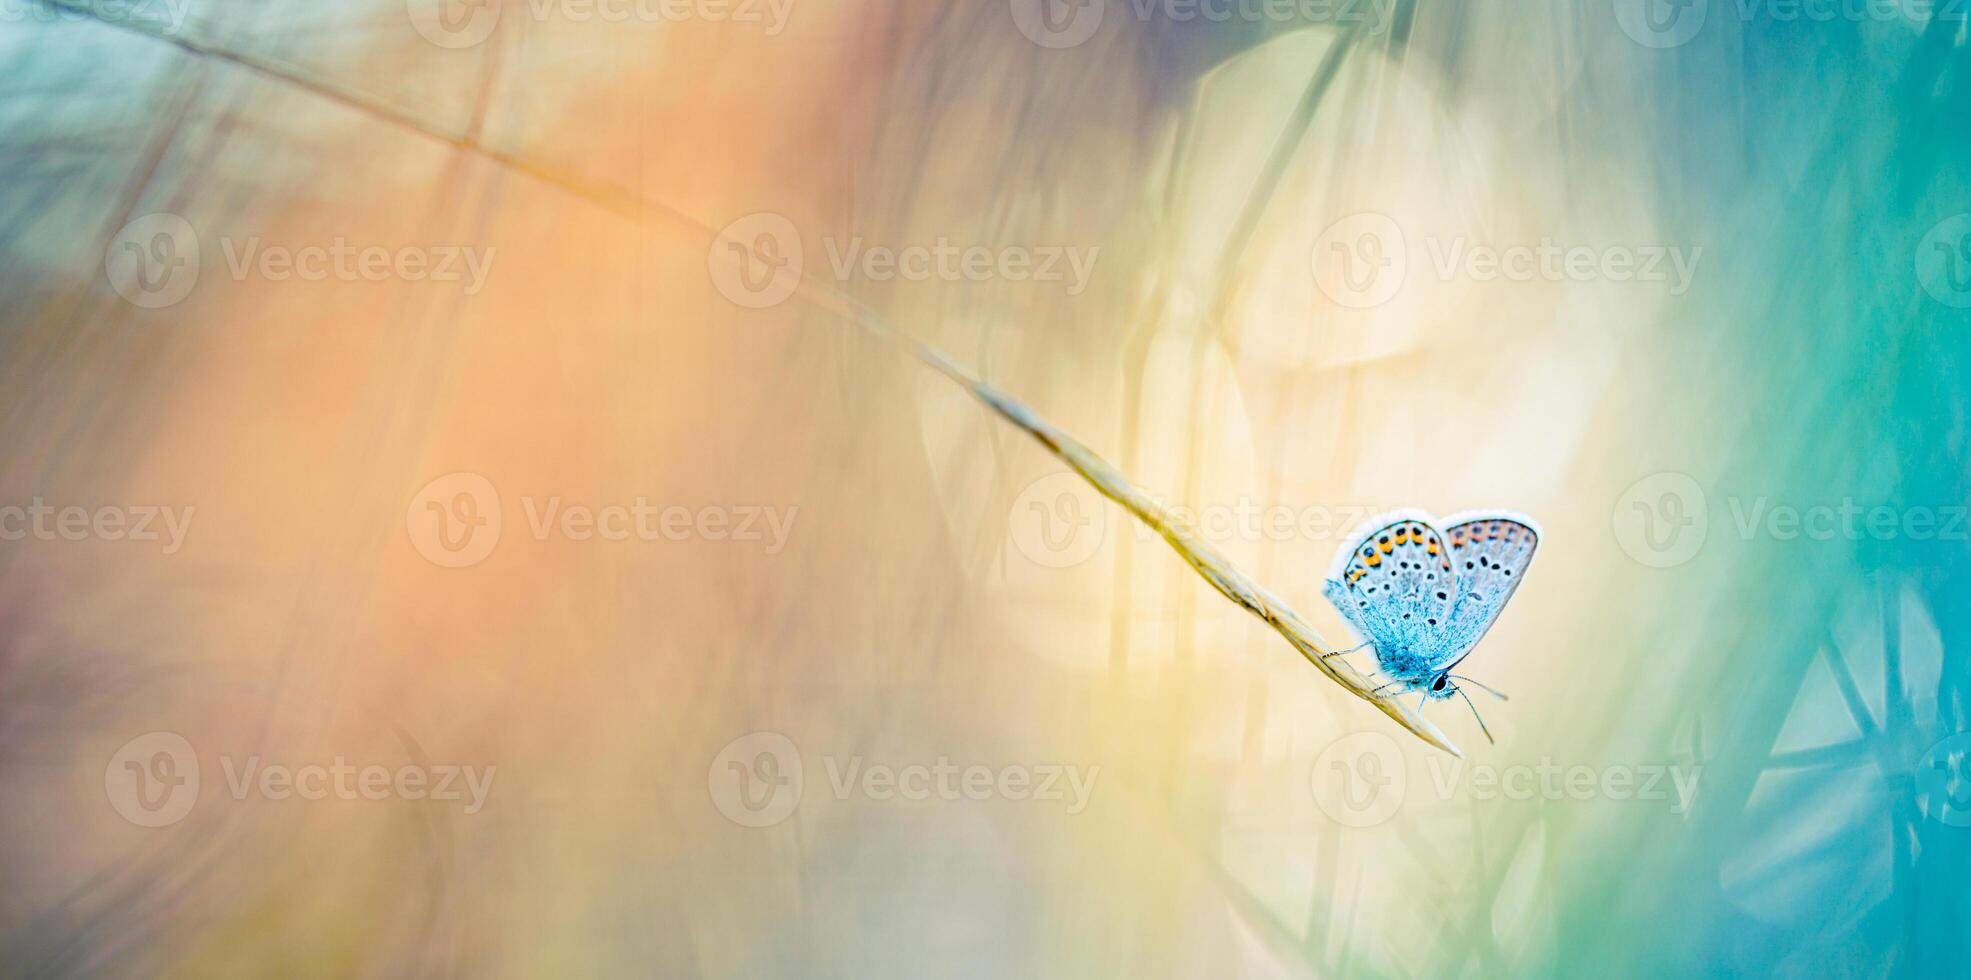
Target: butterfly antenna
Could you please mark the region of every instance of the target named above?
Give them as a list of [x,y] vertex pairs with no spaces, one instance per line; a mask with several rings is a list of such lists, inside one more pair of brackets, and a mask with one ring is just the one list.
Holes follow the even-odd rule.
[[1481,728],[1481,730],[1487,739],[1489,744],[1497,745],[1495,739],[1490,735],[1489,730],[1483,721],[1482,717],[1477,711],[1475,705],[1460,687],[1457,692],[1467,701],[1468,706],[1472,711]]
[[1502,692],[1488,685],[1463,675],[1449,675],[1454,678],[1477,687],[1493,695],[1503,701],[1509,700],[1508,696]]

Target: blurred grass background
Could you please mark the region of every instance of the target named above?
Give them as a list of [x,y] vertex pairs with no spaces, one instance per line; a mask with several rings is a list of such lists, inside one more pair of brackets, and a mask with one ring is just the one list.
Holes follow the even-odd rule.
[[[0,500],[196,506],[194,533],[176,555],[109,542],[0,541],[0,767],[9,786],[0,957],[11,976],[977,976],[1951,975],[1966,835],[1920,805],[1923,753],[1965,723],[1965,541],[1784,540],[1736,532],[1735,504],[1965,506],[1967,314],[1926,294],[1916,263],[1930,229],[1969,209],[1964,25],[1924,16],[1786,21],[1718,3],[1689,44],[1655,50],[1623,32],[1620,4],[1387,2],[1366,23],[1183,23],[1114,5],[1086,43],[1058,51],[1029,42],[1002,3],[797,5],[782,34],[702,21],[586,22],[509,5],[486,41],[452,50],[427,42],[397,0],[336,5],[190,0],[176,26],[120,16],[2,20],[0,238]],[[1481,765],[1702,766],[1696,806],[1435,792],[1441,761],[1404,740],[1409,795],[1387,823],[1342,827],[1310,795],[1324,748],[1359,731],[1400,735],[1091,498],[1102,544],[1066,568],[1033,559],[1032,487],[1059,466],[940,379],[801,303],[748,311],[712,288],[706,229],[767,209],[802,229],[810,276],[828,268],[821,240],[1099,248],[1087,291],[1028,281],[850,282],[848,291],[1025,401],[1173,503],[1331,508],[1341,527],[1213,542],[1334,637],[1318,581],[1350,515],[1391,506],[1509,506],[1538,515],[1549,534],[1527,586],[1467,667],[1514,698],[1487,708],[1496,748],[1463,717],[1436,717]],[[103,761],[138,733],[182,731],[205,752],[498,765],[488,807],[206,800],[174,828],[132,828],[104,803]],[[161,210],[186,216],[204,239],[473,245],[498,251],[483,293],[417,283],[228,279],[213,254],[189,299],[164,311],[132,308],[104,280],[104,249],[128,220]],[[1331,302],[1309,270],[1323,228],[1364,210],[1391,216],[1413,239],[1703,248],[1688,294],[1641,282],[1433,280],[1421,246],[1398,299],[1363,311]],[[788,549],[774,555],[715,541],[593,543],[519,535],[512,498],[799,507]],[[1086,811],[1015,801],[890,803],[828,793],[823,759],[1101,767]],[[456,470],[483,474],[509,498],[509,531],[490,560],[458,571],[424,562],[402,529],[419,487]],[[730,740],[759,729],[788,734],[808,763],[799,812],[767,829],[734,825],[707,799],[707,768]],[[1626,489],[1662,471],[1693,476],[1711,502],[1704,549],[1669,570],[1634,561],[1619,537]]]

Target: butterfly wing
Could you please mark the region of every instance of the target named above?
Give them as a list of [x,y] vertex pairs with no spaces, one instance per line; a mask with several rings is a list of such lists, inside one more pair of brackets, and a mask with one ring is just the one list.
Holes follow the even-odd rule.
[[1440,670],[1463,658],[1489,630],[1521,582],[1542,537],[1540,527],[1531,517],[1513,511],[1467,511],[1447,519],[1444,531],[1456,587],[1439,648],[1434,656]]
[[1377,645],[1379,651],[1419,648],[1424,638],[1442,629],[1455,599],[1454,576],[1445,539],[1433,525],[1429,514],[1419,511],[1398,511],[1371,518],[1346,540],[1334,559],[1323,593],[1365,640]]

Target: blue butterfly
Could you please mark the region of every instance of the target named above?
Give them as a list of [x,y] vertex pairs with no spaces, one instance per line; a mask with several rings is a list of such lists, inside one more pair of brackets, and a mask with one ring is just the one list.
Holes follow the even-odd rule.
[[[1450,671],[1474,648],[1496,620],[1524,577],[1542,535],[1538,523],[1526,515],[1502,510],[1462,512],[1439,524],[1428,512],[1406,510],[1375,516],[1352,534],[1337,553],[1323,593],[1365,642],[1352,650],[1327,654],[1332,657],[1371,646],[1381,672],[1394,680],[1380,688],[1423,693],[1423,703],[1462,695],[1478,718],[1475,706],[1454,681],[1464,681],[1504,699],[1499,691]],[[1489,741],[1491,737],[1480,716],[1479,723]]]

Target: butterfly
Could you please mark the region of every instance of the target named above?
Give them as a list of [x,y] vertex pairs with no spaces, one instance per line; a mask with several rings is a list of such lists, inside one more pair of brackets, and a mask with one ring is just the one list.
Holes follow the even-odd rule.
[[1337,656],[1371,647],[1380,670],[1393,680],[1377,691],[1422,692],[1423,703],[1462,695],[1489,741],[1490,735],[1470,698],[1455,683],[1462,680],[1505,700],[1505,695],[1472,679],[1451,673],[1489,630],[1523,579],[1541,538],[1539,523],[1524,514],[1502,510],[1465,511],[1440,522],[1421,510],[1402,510],[1372,517],[1348,537],[1336,555],[1323,593],[1365,642],[1354,649],[1327,654]]

